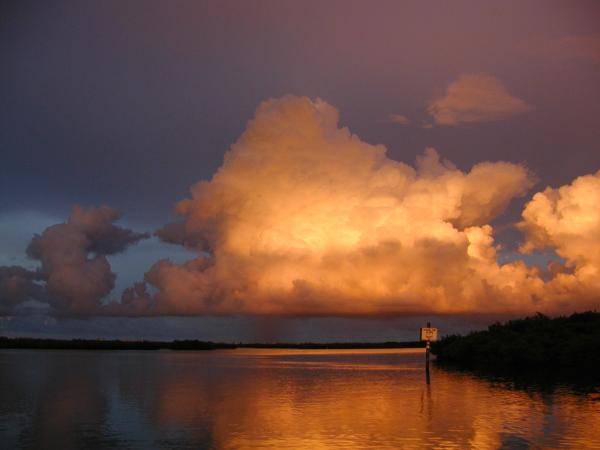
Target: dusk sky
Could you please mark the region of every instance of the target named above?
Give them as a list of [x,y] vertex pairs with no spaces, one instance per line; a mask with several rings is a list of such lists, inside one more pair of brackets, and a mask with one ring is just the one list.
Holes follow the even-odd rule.
[[432,321],[445,334],[483,327],[498,318],[536,313],[561,314],[599,308],[600,296],[600,3],[596,1],[504,1],[495,3],[476,1],[327,1],[323,2],[7,1],[0,8],[0,332],[7,335],[104,337],[238,341],[412,340],[425,321]]

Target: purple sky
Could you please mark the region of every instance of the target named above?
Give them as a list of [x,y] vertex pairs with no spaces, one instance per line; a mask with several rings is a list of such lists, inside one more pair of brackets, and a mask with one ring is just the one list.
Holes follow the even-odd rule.
[[[212,176],[230,145],[237,140],[260,101],[288,94],[322,98],[339,109],[341,123],[366,142],[385,145],[391,158],[411,164],[429,146],[464,170],[481,161],[504,161],[527,164],[539,180],[532,192],[569,183],[575,177],[600,170],[600,3],[596,1],[506,1],[490,2],[470,1],[310,2],[251,1],[200,2],[168,1],[90,2],[68,1],[5,1],[0,10],[0,265],[36,265],[24,254],[31,235],[66,219],[73,205],[109,205],[123,211],[122,225],[137,231],[153,231],[173,219],[172,209],[194,183]],[[417,317],[380,320],[370,319],[144,318],[60,319],[40,315],[0,317],[0,333],[17,334],[176,338],[181,337],[223,340],[285,339],[289,340],[410,339],[422,320],[438,320],[444,331],[462,331],[483,325],[485,319]],[[436,124],[426,109],[432,100],[444,96],[449,85],[463,74],[486,74],[498,80],[511,95],[529,105],[528,111],[494,120],[468,121],[453,125]],[[109,259],[118,276],[114,296],[141,276],[157,258],[168,257],[181,263],[194,254],[153,238]],[[495,222],[501,230],[496,236],[510,258],[521,236],[506,225],[516,221],[529,195],[512,203],[508,212]],[[391,114],[404,116],[409,122],[406,126],[389,120]]]

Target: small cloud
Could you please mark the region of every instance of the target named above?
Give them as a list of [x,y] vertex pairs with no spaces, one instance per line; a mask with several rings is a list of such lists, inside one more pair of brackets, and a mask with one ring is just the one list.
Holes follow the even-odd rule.
[[429,122],[423,122],[421,126],[421,128],[425,129],[429,129],[433,128],[433,124]]
[[483,122],[495,121],[526,112],[532,109],[526,102],[510,94],[500,80],[490,75],[484,74],[464,74],[450,84],[447,88],[445,96],[434,100],[429,103],[427,111],[433,118],[435,123],[439,125],[457,125],[462,123]]
[[388,117],[388,121],[392,123],[398,124],[404,126],[408,126],[411,122],[409,118],[403,115],[397,114],[390,114]]

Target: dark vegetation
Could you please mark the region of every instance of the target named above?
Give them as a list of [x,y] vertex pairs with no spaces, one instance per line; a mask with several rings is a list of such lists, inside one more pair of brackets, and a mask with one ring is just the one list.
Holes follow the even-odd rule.
[[540,314],[522,319],[493,324],[485,331],[473,332],[465,336],[452,335],[432,344],[432,351],[437,357],[438,363],[455,365],[480,369],[491,368],[495,370],[518,369],[536,370],[546,368],[552,371],[565,370],[591,371],[596,374],[600,373],[592,370],[600,369],[600,312],[586,312],[553,318]]
[[9,349],[56,349],[79,350],[205,350],[247,348],[307,349],[366,349],[389,348],[412,348],[423,347],[423,342],[395,342],[373,343],[253,343],[248,344],[218,343],[193,340],[182,340],[166,342],[154,341],[132,341],[110,340],[75,339],[71,340],[55,339],[23,338],[16,338],[0,337],[0,348]]

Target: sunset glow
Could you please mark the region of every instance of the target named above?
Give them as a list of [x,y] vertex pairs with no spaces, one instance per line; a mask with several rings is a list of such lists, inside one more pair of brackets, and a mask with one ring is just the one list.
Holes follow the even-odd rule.
[[17,450],[60,449],[252,450],[600,449],[600,0],[209,0],[1,1],[0,15],[0,448]]

